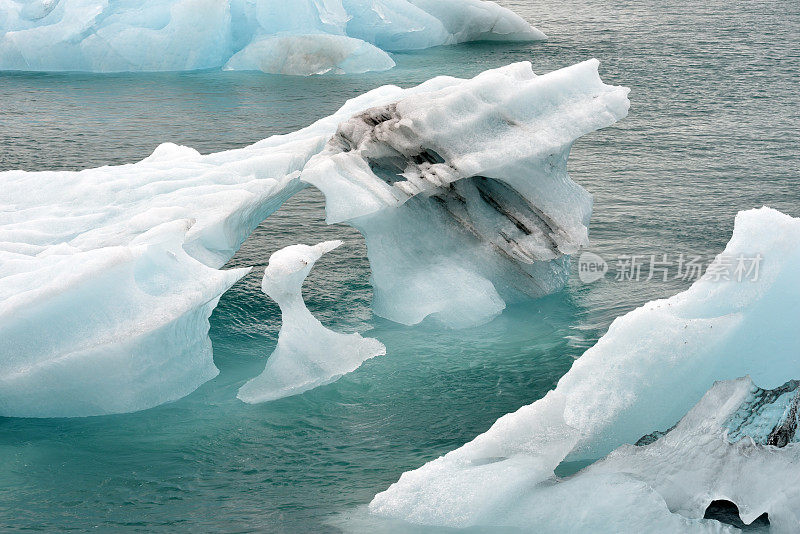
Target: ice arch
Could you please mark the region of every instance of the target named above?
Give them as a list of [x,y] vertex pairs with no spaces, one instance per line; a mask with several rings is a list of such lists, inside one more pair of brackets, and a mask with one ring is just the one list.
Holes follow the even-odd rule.
[[[329,220],[346,220],[366,233],[379,313],[413,324],[432,314],[447,324],[461,326],[487,320],[504,306],[505,299],[554,291],[564,282],[566,256],[585,243],[591,198],[568,178],[565,168],[569,146],[579,136],[617,121],[627,113],[627,89],[601,83],[595,59],[539,77],[526,62],[486,72],[470,81],[441,76],[410,89],[384,86],[348,101],[338,112],[294,133],[270,137],[245,148],[205,155],[187,147],[165,144],[140,163],[72,172],[2,172],[0,195],[0,416],[74,416],[136,411],[182,397],[216,374],[211,355],[207,320],[220,295],[246,271],[219,271],[255,227],[292,195],[311,182],[326,194]],[[418,313],[412,302],[432,286],[454,277],[480,291],[445,295],[435,292]],[[390,237],[397,251],[375,249],[375,237]],[[109,354],[117,359],[113,369],[106,360]]]

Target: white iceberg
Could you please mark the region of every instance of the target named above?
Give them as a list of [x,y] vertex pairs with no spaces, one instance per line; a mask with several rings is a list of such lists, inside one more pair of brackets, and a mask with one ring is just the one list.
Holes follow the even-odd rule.
[[[635,443],[641,436],[673,426],[717,380],[729,380],[749,374],[761,386],[773,390],[800,374],[800,307],[800,220],[767,208],[738,213],[732,238],[704,277],[686,291],[668,299],[654,301],[614,321],[606,334],[585,353],[547,396],[499,419],[488,431],[462,447],[419,468],[403,474],[398,482],[374,498],[369,509],[377,514],[419,523],[459,527],[504,524],[515,519],[507,510],[553,477],[556,468],[593,461],[626,443]],[[757,277],[716,279],[724,264],[741,259],[758,260]],[[686,517],[696,517],[696,507]],[[792,501],[795,511],[800,503]]]
[[464,327],[486,322],[502,311],[508,301],[540,296],[561,289],[569,276],[569,256],[588,244],[588,225],[591,212],[591,196],[568,176],[566,164],[571,145],[579,136],[612,124],[628,113],[628,89],[604,84],[597,73],[598,61],[592,60],[537,77],[526,62],[482,74],[470,80],[414,93],[384,106],[374,107],[341,124],[325,150],[311,159],[300,177],[325,193],[328,223],[348,222],[365,236],[371,265],[375,313],[400,323],[415,324],[428,317],[452,327]]
[[533,27],[511,11],[491,1],[475,0],[343,0],[343,5],[350,16],[345,28],[348,35],[374,44],[384,50],[393,51],[414,50],[473,41],[530,41],[546,39],[545,34]]
[[282,321],[276,348],[269,358],[262,374],[243,385],[237,395],[242,401],[253,404],[295,395],[335,381],[343,375],[357,369],[364,361],[386,353],[386,349],[378,340],[363,337],[356,333],[350,334],[337,333],[323,326],[306,307],[301,292],[303,282],[316,261],[324,254],[340,246],[342,241],[327,241],[314,246],[294,245],[281,249],[271,255],[263,279],[262,290],[280,305]]
[[189,148],[165,143],[141,163],[73,172],[0,172],[0,415],[45,417],[98,415],[140,410],[183,397],[218,373],[213,361],[207,320],[219,297],[248,270],[219,271],[259,223],[305,185],[297,179],[304,164],[325,145],[339,123],[359,110],[395,96],[402,90],[386,86],[350,101],[339,112],[293,134],[272,137],[245,148],[206,155]]
[[232,56],[225,66],[225,70],[256,70],[268,73],[292,75],[304,75],[323,74],[329,72],[340,74],[348,73],[353,74],[377,70],[388,70],[396,64],[387,53],[363,41],[345,36],[338,35],[316,34],[318,35],[287,35],[266,37],[255,41]]
[[[564,166],[569,146],[578,135],[611,123],[627,111],[626,89],[606,86],[598,78],[596,60],[537,77],[527,62],[489,71],[471,81],[441,76],[408,90],[386,85],[351,100],[334,114],[290,135],[274,136],[241,149],[205,155],[189,148],[165,143],[141,163],[71,172],[0,172],[0,416],[83,416],[139,410],[184,396],[216,374],[207,334],[207,318],[217,299],[244,271],[217,273],[259,223],[310,180],[327,194],[329,219],[340,217],[365,230],[374,274],[377,312],[409,323],[433,315],[452,325],[472,324],[500,312],[507,295],[541,294],[559,288],[566,276],[566,255],[585,242],[590,206],[590,195],[567,178]],[[341,149],[344,135],[377,111],[395,108],[405,118],[384,123],[390,144],[375,143],[375,149],[386,150],[386,164],[408,164],[408,181],[389,184],[369,169],[368,143],[362,143],[349,158]],[[445,164],[425,162],[419,144],[446,157]],[[442,183],[435,185],[434,171],[453,180],[444,196]],[[102,357],[113,353],[117,361],[110,375]],[[470,205],[460,211],[457,194],[469,199]],[[160,335],[162,351],[147,348]],[[59,388],[47,386],[58,375]],[[158,366],[174,370],[159,375]],[[319,173],[334,168],[327,179]],[[355,173],[366,168],[362,181]]]
[[177,71],[219,68],[243,70],[259,70],[270,73],[304,75],[326,72],[355,73],[392,68],[394,63],[386,51],[417,49],[474,40],[537,40],[546,37],[514,13],[493,3],[479,0],[296,0],[162,0],[144,3],[131,0],[0,0],[0,70],[121,72],[126,71]]

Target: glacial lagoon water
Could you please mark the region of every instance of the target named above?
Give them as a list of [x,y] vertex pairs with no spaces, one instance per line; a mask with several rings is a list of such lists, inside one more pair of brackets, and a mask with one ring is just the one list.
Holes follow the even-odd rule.
[[[72,169],[137,161],[167,140],[209,152],[242,146],[276,133],[290,132],[334,111],[346,99],[387,82],[407,87],[439,74],[466,76],[514,61],[529,60],[541,74],[594,56],[600,59],[604,82],[632,87],[630,116],[615,126],[577,141],[568,164],[573,178],[595,196],[590,249],[607,260],[611,271],[601,280],[586,284],[576,274],[563,292],[538,301],[511,307],[492,323],[469,331],[442,331],[429,325],[405,327],[371,316],[369,270],[362,238],[348,226],[325,226],[322,195],[309,188],[258,227],[229,266],[264,266],[271,252],[285,245],[343,238],[345,245],[319,260],[303,291],[309,308],[325,325],[345,331],[367,331],[386,345],[387,353],[331,385],[294,397],[259,405],[246,405],[234,398],[240,385],[260,373],[275,343],[281,319],[277,306],[261,293],[259,267],[224,296],[210,321],[218,377],[180,401],[135,414],[77,419],[0,419],[0,530],[288,532],[403,531],[409,526],[369,521],[361,509],[401,474],[467,442],[502,415],[543,396],[581,353],[601,336],[615,317],[651,299],[669,296],[691,283],[676,277],[679,257],[708,259],[725,247],[737,210],[767,205],[800,217],[800,5],[788,0],[747,2],[622,2],[604,7],[582,0],[529,2],[518,0],[504,2],[550,36],[549,41],[529,44],[475,44],[395,55],[399,67],[384,73],[342,77],[288,78],[256,74],[211,72],[148,75],[0,74],[0,169]],[[638,255],[642,270],[639,281],[623,279],[625,256]],[[659,271],[649,280],[650,255],[667,255],[669,280]]]

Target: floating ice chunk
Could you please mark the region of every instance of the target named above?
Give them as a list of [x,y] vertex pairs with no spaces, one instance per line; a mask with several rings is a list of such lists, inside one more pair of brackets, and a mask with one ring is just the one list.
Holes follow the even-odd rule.
[[545,36],[508,9],[480,0],[442,1],[372,0],[165,0],[142,2],[131,0],[0,0],[0,70],[120,72],[125,71],[173,71],[218,68],[260,70],[273,73],[303,75],[327,72],[361,72],[391,68],[394,63],[384,51],[414,49],[482,39],[518,40],[540,40]]
[[191,70],[219,67],[230,57],[232,42],[231,12],[228,3],[215,0],[166,0],[147,2],[128,0],[3,0],[0,4],[0,70],[63,71],[85,71],[102,72]]
[[187,148],[164,144],[141,163],[76,172],[0,172],[0,414],[6,416],[82,416],[135,411],[182,397],[216,375],[208,332],[208,318],[220,297],[246,270],[218,271],[256,225],[293,192],[302,188],[294,166],[303,163],[302,150],[314,150],[319,143],[313,139],[289,142],[283,148],[249,149],[205,156]]
[[[369,507],[377,514],[428,524],[462,526],[502,522],[508,507],[551,476],[562,462],[594,461],[624,443],[635,443],[641,436],[673,426],[717,380],[728,380],[749,374],[764,388],[777,388],[800,373],[800,307],[800,220],[767,208],[738,213],[733,235],[724,252],[716,258],[710,273],[686,291],[665,300],[654,301],[614,321],[606,334],[583,355],[547,396],[499,419],[488,431],[462,447],[400,477],[399,481],[375,498]],[[747,271],[757,262],[758,271],[739,278],[735,273],[741,258]],[[713,273],[728,264],[731,278],[716,280]],[[765,435],[749,430],[750,435]]]
[[504,309],[506,301],[539,296],[561,289],[569,274],[568,256],[587,244],[591,196],[567,176],[566,163],[570,147],[579,136],[612,124],[626,115],[628,108],[627,89],[604,84],[597,73],[598,61],[592,60],[537,77],[528,63],[519,63],[462,81],[444,78],[391,104],[372,108],[341,124],[324,151],[310,160],[300,177],[325,193],[328,223],[347,222],[365,234],[371,267],[376,313],[397,322],[414,325],[428,316],[448,326],[461,327],[486,322]]
[[386,52],[366,42],[347,36],[319,34],[310,35],[293,35],[271,36],[255,41],[234,55],[225,65],[224,70],[257,70],[267,73],[297,75],[323,74],[329,72],[337,74],[387,70],[396,64]]
[[[141,409],[180,396],[213,374],[208,371],[159,382],[157,372],[138,380],[118,378],[115,388],[94,389],[107,371],[100,356],[83,359],[82,346],[59,334],[62,323],[88,340],[101,340],[134,368],[151,335],[172,336],[174,351],[151,352],[152,366],[180,364],[166,360],[189,354],[178,346],[208,346],[206,315],[235,275],[215,275],[202,269],[223,267],[250,233],[285,200],[307,185],[299,177],[308,165],[316,176],[313,181],[328,194],[328,218],[341,216],[366,231],[379,313],[411,323],[430,315],[457,327],[489,319],[503,308],[509,295],[542,294],[559,287],[566,275],[566,255],[585,242],[590,196],[567,177],[562,163],[570,142],[581,133],[612,122],[627,109],[626,90],[601,84],[593,62],[536,78],[527,63],[487,72],[471,81],[441,76],[409,90],[387,85],[348,101],[338,112],[292,134],[271,137],[245,148],[206,155],[170,143],[159,146],[152,155],[139,163],[73,172],[0,172],[0,382],[7,379],[28,389],[0,391],[0,398],[30,398],[30,409],[15,401],[0,402],[0,415],[89,415]],[[342,150],[343,135],[355,128],[371,128],[366,121],[377,109],[396,109],[406,114],[397,124],[399,133],[411,123],[408,137],[388,130],[385,158],[368,154],[369,142],[361,143],[351,160]],[[183,230],[162,255],[175,256],[184,270],[169,268],[142,251],[156,243],[156,227],[171,228],[174,222]],[[156,283],[165,293],[174,290],[183,295],[167,303],[184,306],[158,324],[158,301],[140,296]],[[47,396],[45,374],[21,376],[62,360],[74,366],[61,374],[64,383]],[[102,275],[113,265],[143,263],[153,268],[133,278],[121,272],[105,279]],[[407,158],[396,186],[385,171],[369,169],[368,160],[386,164],[388,173]],[[129,315],[101,312],[106,308],[79,304],[73,313],[68,302],[114,304]],[[480,110],[475,116],[458,112],[459,105]],[[462,116],[476,123],[474,129],[453,119]],[[413,145],[430,139],[431,153]],[[212,370],[209,350],[201,365]],[[311,165],[309,160],[325,148],[325,155]],[[151,394],[137,393],[136,388],[159,390]],[[549,149],[563,159],[553,164]],[[122,375],[128,367],[117,365],[114,371]],[[454,137],[460,133],[473,137],[460,141]],[[320,175],[331,164],[336,172]],[[184,273],[196,272],[196,283]],[[19,327],[23,309],[26,328]],[[356,174],[366,168],[363,180]]]
[[340,246],[342,241],[327,241],[314,246],[300,245],[289,246],[272,254],[264,275],[262,290],[280,305],[282,316],[282,323],[276,348],[269,358],[262,374],[246,383],[239,391],[238,398],[248,403],[264,402],[298,394],[335,381],[343,375],[355,370],[366,360],[386,353],[385,347],[377,340],[363,337],[356,333],[343,334],[327,329],[312,315],[305,305],[301,294],[302,284],[316,261],[324,254]]
[[363,108],[395,97],[402,90],[386,86],[348,102],[341,111],[293,134],[269,138],[249,147],[205,156],[190,148],[165,143],[141,163],[73,172],[37,172],[9,171],[0,173],[0,414],[4,416],[82,416],[135,411],[180,398],[217,374],[212,358],[208,318],[221,294],[247,271],[216,271],[233,255],[250,232],[286,199],[305,186],[298,179],[299,169],[329,140],[338,123]]
[[412,50],[479,40],[532,41],[546,39],[545,34],[533,27],[511,11],[492,2],[476,0],[411,0],[407,1],[387,0],[343,0],[343,5],[351,16],[346,25],[346,34],[362,39],[388,51]]
[[530,41],[546,39],[546,35],[509,10],[500,6],[494,2],[478,0],[408,0],[414,5],[441,21],[449,36],[443,45],[473,41],[491,40],[496,41]]

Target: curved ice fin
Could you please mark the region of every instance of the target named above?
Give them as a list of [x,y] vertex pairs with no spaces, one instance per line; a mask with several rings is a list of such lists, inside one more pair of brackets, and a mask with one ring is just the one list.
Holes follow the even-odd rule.
[[303,282],[316,261],[324,254],[340,246],[343,242],[336,240],[309,246],[300,244],[287,247],[272,254],[264,275],[262,290],[277,302],[281,309],[283,323],[279,334],[277,347],[269,358],[262,374],[246,383],[239,391],[238,398],[247,403],[258,403],[298,394],[335,381],[343,375],[356,369],[366,360],[386,353],[385,347],[377,340],[363,337],[358,334],[341,334],[324,327],[310,312],[303,301],[301,291]]

